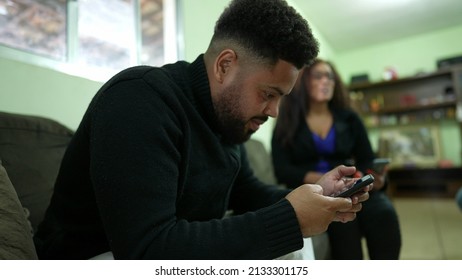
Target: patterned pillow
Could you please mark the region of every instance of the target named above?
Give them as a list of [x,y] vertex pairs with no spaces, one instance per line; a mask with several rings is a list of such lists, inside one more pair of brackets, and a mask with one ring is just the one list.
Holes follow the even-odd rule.
[[32,238],[31,226],[26,217],[26,213],[20,202],[13,186],[0,160],[0,259],[16,260],[21,259],[37,259],[36,253]]

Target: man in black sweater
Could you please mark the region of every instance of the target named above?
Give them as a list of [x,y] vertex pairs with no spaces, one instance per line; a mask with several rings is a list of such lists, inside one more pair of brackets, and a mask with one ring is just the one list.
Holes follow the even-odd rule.
[[[217,21],[209,48],[192,63],[182,61],[161,67],[139,66],[122,71],[106,83],[94,97],[64,156],[47,213],[35,236],[35,243],[40,259],[86,259],[108,251],[117,259],[272,259],[301,248],[305,237],[324,232],[332,221],[352,221],[368,196],[367,192],[352,198],[334,198],[328,196],[344,186],[342,177],[355,173],[355,167],[337,167],[315,185],[304,185],[291,192],[263,184],[253,175],[242,144],[270,117],[277,117],[280,99],[291,91],[300,69],[317,57],[318,45],[306,21],[283,0],[233,0]],[[233,216],[223,218],[227,210],[233,210]]]

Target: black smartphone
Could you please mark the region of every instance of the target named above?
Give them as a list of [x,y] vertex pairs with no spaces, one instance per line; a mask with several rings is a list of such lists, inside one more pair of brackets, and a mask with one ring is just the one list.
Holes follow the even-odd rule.
[[358,192],[363,188],[368,185],[374,182],[374,177],[370,174],[364,176],[356,181],[355,181],[353,185],[345,190],[333,195],[335,197],[350,197]]
[[391,161],[389,158],[375,158],[373,162],[373,168],[372,166],[373,171],[380,174],[383,173],[383,172],[385,168]]

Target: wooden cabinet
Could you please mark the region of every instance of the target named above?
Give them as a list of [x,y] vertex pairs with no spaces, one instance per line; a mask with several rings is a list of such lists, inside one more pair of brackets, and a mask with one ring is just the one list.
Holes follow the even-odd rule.
[[376,127],[415,124],[426,124],[440,120],[453,120],[462,119],[462,116],[458,116],[458,103],[462,103],[462,68],[452,68],[438,71],[433,73],[395,80],[375,83],[356,84],[349,87],[351,101],[353,108],[359,112],[363,118],[366,125],[371,128]]
[[454,198],[457,192],[462,185],[462,168],[459,167],[455,168],[430,168],[408,169],[391,169],[388,174],[389,179],[388,192],[392,197],[415,196],[424,196],[439,197]]

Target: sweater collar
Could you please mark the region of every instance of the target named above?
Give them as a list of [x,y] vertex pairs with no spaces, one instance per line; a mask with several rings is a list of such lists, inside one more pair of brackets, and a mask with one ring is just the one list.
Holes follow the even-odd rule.
[[217,132],[218,125],[217,118],[212,102],[210,86],[206,69],[203,54],[200,54],[190,65],[189,70],[191,79],[191,83],[194,97],[195,104],[198,111],[203,117],[213,131]]

